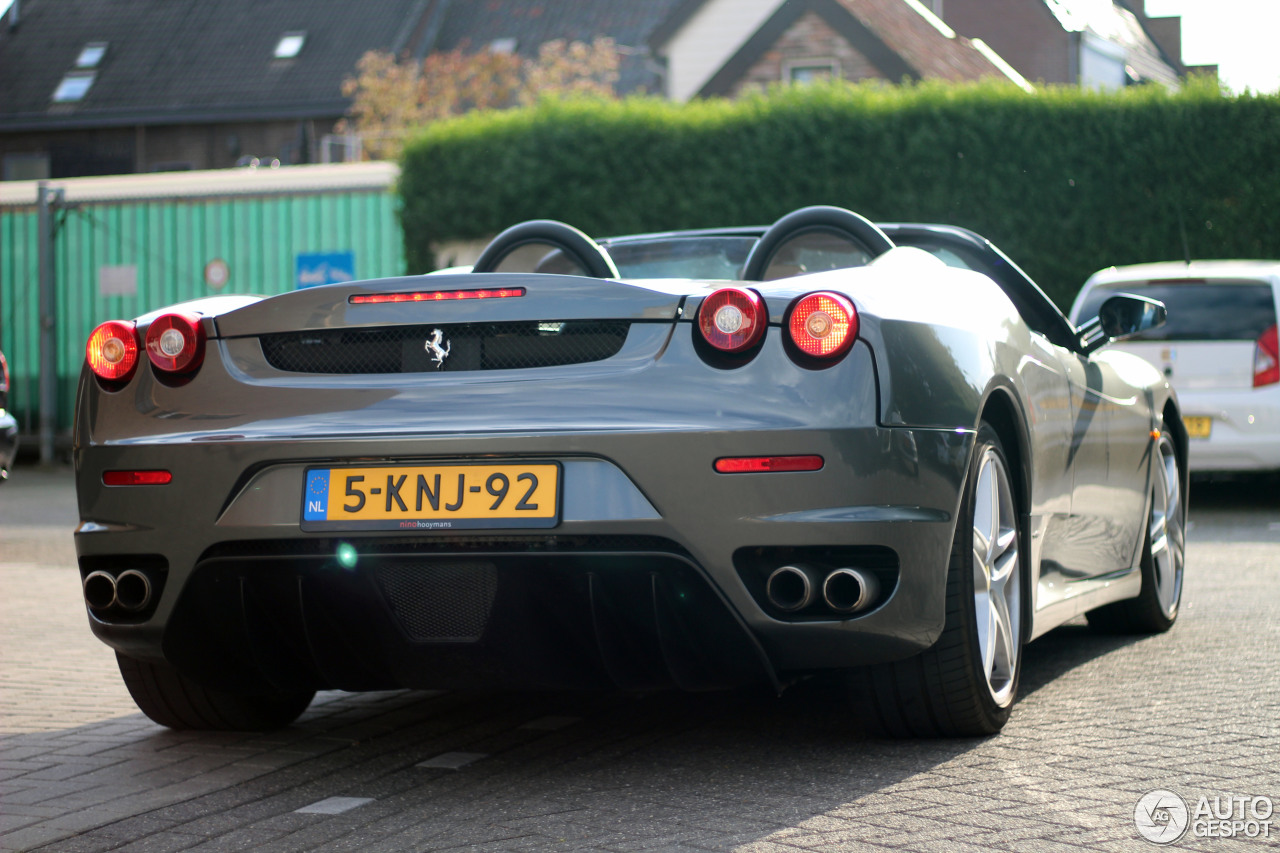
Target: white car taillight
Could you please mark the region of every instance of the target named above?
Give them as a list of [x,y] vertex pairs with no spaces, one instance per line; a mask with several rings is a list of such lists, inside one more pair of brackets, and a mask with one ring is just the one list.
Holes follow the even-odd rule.
[[1253,376],[1253,387],[1261,387],[1273,384],[1280,383],[1280,342],[1278,342],[1278,325],[1273,323],[1258,339],[1255,345]]

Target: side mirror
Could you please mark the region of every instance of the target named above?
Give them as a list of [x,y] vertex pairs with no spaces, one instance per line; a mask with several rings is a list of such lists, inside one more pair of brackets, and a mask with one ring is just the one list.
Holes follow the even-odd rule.
[[1105,300],[1099,308],[1098,317],[1086,323],[1077,330],[1084,352],[1089,353],[1112,341],[1128,338],[1163,325],[1167,319],[1167,308],[1162,302],[1133,294],[1118,294]]

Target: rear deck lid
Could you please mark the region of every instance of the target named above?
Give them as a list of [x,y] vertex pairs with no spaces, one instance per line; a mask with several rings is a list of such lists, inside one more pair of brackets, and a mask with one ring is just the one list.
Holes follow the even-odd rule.
[[690,282],[646,282],[638,284],[573,276],[468,273],[372,280],[310,288],[276,296],[217,317],[217,326],[220,337],[247,337],[282,332],[311,331],[404,325],[526,321],[611,320],[646,322],[675,320]]
[[258,351],[271,369],[298,374],[381,374],[526,369],[604,361],[622,352],[629,342],[658,349],[678,315],[690,282],[652,282],[650,286],[575,276],[516,274],[457,274],[370,281],[314,288],[267,299],[217,318],[218,332],[242,359]]

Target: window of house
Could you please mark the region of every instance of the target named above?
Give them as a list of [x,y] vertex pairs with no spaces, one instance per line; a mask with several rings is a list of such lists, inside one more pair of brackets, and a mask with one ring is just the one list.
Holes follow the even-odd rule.
[[1079,83],[1082,87],[1103,90],[1113,90],[1122,88],[1127,84],[1126,67],[1126,50],[1123,46],[1099,37],[1089,32],[1084,32],[1080,41]]
[[85,44],[77,58],[75,64],[76,69],[94,69],[98,67],[107,50],[108,42],[90,42]]
[[490,42],[489,48],[492,53],[509,54],[514,53],[518,43],[516,38],[510,37],[496,38]]
[[4,181],[33,180],[50,179],[50,159],[48,154],[42,153],[24,153],[22,154],[6,154],[3,158],[3,171],[2,176]]
[[93,72],[79,72],[73,71],[67,73],[61,80],[52,97],[53,103],[73,103],[81,101],[89,90],[97,75]]
[[302,31],[284,33],[276,45],[274,52],[274,59],[290,59],[298,56],[306,41],[306,33]]
[[840,65],[835,59],[807,59],[784,63],[783,72],[783,80],[792,83],[804,84],[819,80],[829,80],[840,76]]

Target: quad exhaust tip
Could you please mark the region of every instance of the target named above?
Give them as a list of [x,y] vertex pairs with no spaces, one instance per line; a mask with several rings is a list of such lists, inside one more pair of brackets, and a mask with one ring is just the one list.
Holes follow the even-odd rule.
[[83,582],[83,590],[85,599],[90,608],[97,610],[106,610],[117,603],[117,583],[115,577],[107,572],[99,570],[92,572],[86,576]]
[[805,564],[780,566],[768,575],[765,587],[765,594],[770,605],[785,613],[794,613],[808,608],[820,598],[827,609],[842,615],[854,614],[870,608],[880,597],[880,585],[875,575],[860,569],[850,567],[824,570]]
[[846,614],[859,612],[868,608],[876,601],[879,595],[879,583],[875,575],[853,568],[839,568],[827,575],[822,588],[822,596],[825,603],[829,608],[837,612]]
[[151,582],[145,574],[135,569],[130,569],[121,573],[116,579],[116,599],[118,604],[127,611],[135,612],[146,608],[151,598]]
[[135,612],[143,610],[150,604],[152,595],[152,583],[145,573],[136,569],[128,569],[115,576],[106,571],[98,570],[88,573],[83,582],[83,592],[86,603],[93,611],[105,611],[117,607],[128,612]]
[[783,612],[794,612],[808,607],[813,601],[817,584],[817,574],[813,568],[805,565],[787,565],[775,569],[767,578],[765,591],[770,604]]

